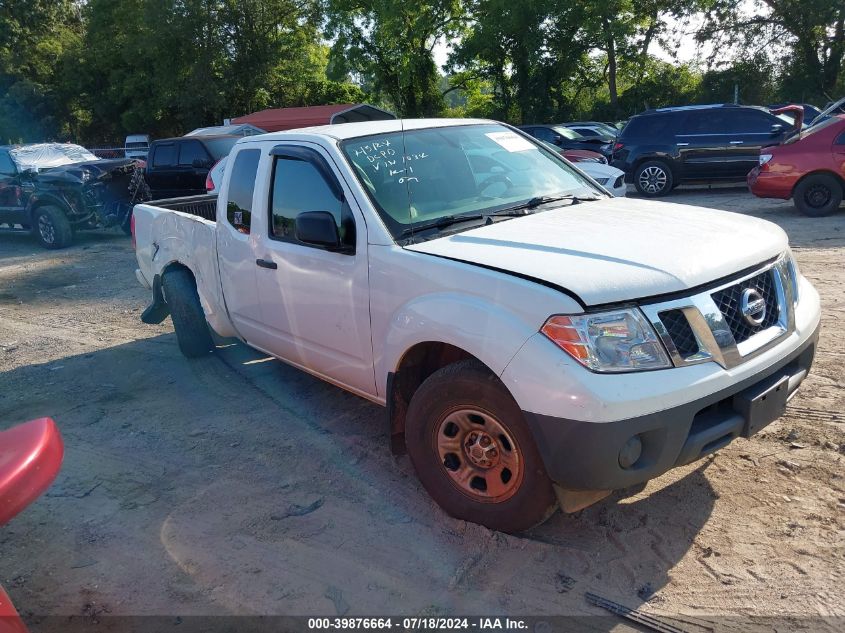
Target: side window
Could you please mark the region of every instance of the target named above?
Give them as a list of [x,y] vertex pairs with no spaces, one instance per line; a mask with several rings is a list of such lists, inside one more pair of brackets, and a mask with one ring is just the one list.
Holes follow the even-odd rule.
[[0,151],[0,175],[9,176],[14,176],[17,172],[16,168],[8,152]]
[[588,137],[594,137],[598,136],[598,132],[592,129],[588,128],[572,128],[577,132],[583,136]]
[[176,165],[176,149],[175,144],[171,143],[157,145],[153,157],[153,167],[166,167]]
[[321,173],[311,162],[284,157],[277,157],[274,164],[271,197],[270,235],[273,239],[299,243],[295,235],[295,219],[302,212],[323,211],[331,213],[334,218],[342,244],[354,247],[355,239],[354,220],[346,202],[339,201]]
[[696,134],[709,135],[730,133],[727,129],[728,122],[724,112],[717,109],[712,110],[694,111],[690,111],[687,116],[682,133],[692,135]]
[[547,142],[552,143],[557,135],[556,133],[551,130],[547,128],[534,128],[531,133],[532,135],[541,140]]
[[192,166],[195,161],[200,161],[204,163],[208,162],[209,158],[208,154],[200,142],[195,140],[183,141],[179,144],[179,166]]
[[727,131],[731,133],[760,134],[771,134],[773,125],[778,122],[784,123],[776,120],[762,112],[754,110],[739,110],[734,112],[728,117],[727,126]]
[[237,153],[234,164],[231,168],[227,198],[227,220],[237,231],[249,235],[251,226],[251,213],[255,183],[260,156],[260,149],[246,149]]

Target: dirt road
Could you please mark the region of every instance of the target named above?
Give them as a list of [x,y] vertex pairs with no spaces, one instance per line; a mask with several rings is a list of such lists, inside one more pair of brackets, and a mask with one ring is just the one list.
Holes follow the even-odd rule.
[[[64,468],[47,495],[0,532],[0,582],[33,624],[45,615],[234,614],[436,614],[587,615],[600,613],[583,599],[586,590],[650,612],[679,616],[692,631],[701,626],[748,630],[748,617],[844,616],[845,430],[845,284],[845,214],[815,221],[799,216],[789,204],[760,201],[738,188],[679,192],[668,200],[744,212],[777,222],[789,232],[801,269],[822,294],[824,311],[821,344],[814,371],[783,417],[752,440],[738,440],[712,458],[669,473],[637,492],[620,493],[574,516],[560,516],[522,537],[504,535],[446,517],[425,495],[406,458],[394,459],[389,451],[383,410],[233,342],[208,359],[188,361],[179,354],[169,320],[156,328],[138,322],[148,294],[134,281],[134,257],[127,238],[116,234],[82,234],[74,247],[58,252],[41,251],[27,235],[0,235],[0,429],[43,414],[56,418],[67,444]],[[841,620],[814,621],[813,627],[834,630]],[[744,616],[743,625],[725,616]]]

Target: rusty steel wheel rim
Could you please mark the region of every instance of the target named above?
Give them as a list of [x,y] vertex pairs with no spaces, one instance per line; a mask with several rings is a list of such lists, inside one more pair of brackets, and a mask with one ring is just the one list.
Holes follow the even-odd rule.
[[464,494],[477,501],[488,503],[496,503],[508,499],[516,492],[522,480],[524,467],[518,445],[505,425],[489,412],[473,408],[461,408],[450,411],[441,419],[436,429],[436,446],[441,466],[453,484]]

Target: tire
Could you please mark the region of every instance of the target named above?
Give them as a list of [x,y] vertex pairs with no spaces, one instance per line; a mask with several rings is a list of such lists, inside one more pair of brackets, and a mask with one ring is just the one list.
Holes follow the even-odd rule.
[[31,231],[42,246],[47,249],[59,249],[69,246],[73,240],[73,229],[65,213],[59,207],[51,205],[45,205],[37,208],[33,211],[33,221]]
[[809,217],[823,217],[833,214],[838,210],[843,198],[843,186],[837,178],[828,174],[815,174],[807,177],[796,186],[793,195],[793,200],[796,207],[801,213]]
[[121,224],[121,229],[126,236],[131,236],[131,223],[132,215],[135,209],[130,209],[125,219]]
[[421,482],[431,497],[451,516],[505,532],[519,532],[544,522],[557,508],[557,499],[532,435],[517,404],[499,379],[477,360],[465,360],[441,368],[425,380],[413,396],[407,412],[405,434],[407,451]]
[[214,348],[212,337],[198,295],[194,278],[190,272],[184,269],[175,269],[165,272],[162,283],[165,299],[169,307],[176,334],[179,347],[184,356],[192,358],[208,355]]
[[657,160],[647,161],[638,166],[634,174],[634,183],[637,190],[641,195],[648,197],[658,197],[666,195],[674,188],[674,181],[671,169],[665,162]]

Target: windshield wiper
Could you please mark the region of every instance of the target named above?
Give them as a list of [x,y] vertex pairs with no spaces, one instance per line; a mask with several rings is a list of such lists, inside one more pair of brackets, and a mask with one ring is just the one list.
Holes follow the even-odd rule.
[[571,200],[572,204],[578,204],[584,201],[594,201],[601,198],[586,196],[576,196],[572,194],[566,194],[555,196],[537,196],[525,202],[493,212],[489,215],[495,216],[502,215],[508,215],[516,211],[534,209],[542,205],[565,200]]
[[430,222],[414,225],[402,231],[398,237],[400,239],[411,235],[420,232],[433,229],[442,229],[452,225],[474,220],[484,219],[485,215],[478,213],[447,215]]

